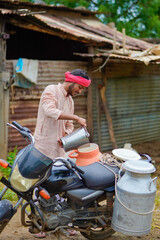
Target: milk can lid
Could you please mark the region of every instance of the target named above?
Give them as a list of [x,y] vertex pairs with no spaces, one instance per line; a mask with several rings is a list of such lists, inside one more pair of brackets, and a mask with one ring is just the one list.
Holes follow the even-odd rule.
[[135,161],[127,161],[124,163],[123,164],[123,168],[131,172],[146,174],[147,173],[152,173],[156,171],[156,169],[153,164],[146,162],[142,160],[139,160]]

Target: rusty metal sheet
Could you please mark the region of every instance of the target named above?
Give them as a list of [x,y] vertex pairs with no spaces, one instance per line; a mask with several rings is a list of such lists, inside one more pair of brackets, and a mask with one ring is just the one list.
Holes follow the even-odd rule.
[[23,9],[23,11],[21,10],[21,12],[23,12],[27,9],[35,11],[39,11],[42,10],[47,11],[52,13],[55,11],[60,11],[74,13],[81,13],[85,15],[94,15],[99,13],[96,11],[91,11],[87,9],[82,7],[72,8],[67,7],[63,5],[56,6],[54,5],[50,5],[40,2],[42,3],[33,3],[25,1],[13,0],[0,0],[0,7],[7,8],[7,7],[10,9],[14,9],[18,10],[18,9]]
[[151,63],[152,62],[157,63],[155,64],[160,64],[160,55],[156,56],[155,55],[151,55],[140,57],[135,57],[122,55],[110,53],[99,53],[95,54],[81,53],[75,53],[73,54],[78,55],[82,57],[96,58],[100,58],[117,59],[127,60],[129,61],[142,62],[146,64],[147,65]]
[[[107,25],[102,23],[95,18],[87,18],[83,19],[82,17],[81,22],[85,23],[86,26],[90,26],[91,27],[91,31],[93,31],[93,30],[99,34],[113,40],[114,38],[115,33],[115,29]],[[125,37],[126,49],[147,49],[153,46],[153,44],[146,42],[142,40],[130,37],[126,35]],[[116,45],[118,46],[122,46],[123,40],[123,34],[120,32],[116,30]]]
[[[115,137],[118,147],[123,147],[125,143],[137,144],[137,143],[155,140],[159,140],[160,138],[159,134],[160,128],[160,109],[159,105],[160,97],[160,85],[159,76],[145,76],[141,77],[125,77],[114,79],[108,79],[107,83],[106,96],[110,115],[111,115]],[[93,88],[93,113],[94,135],[94,142],[98,143],[100,137],[101,147],[101,151],[104,152],[112,149],[107,120],[103,110],[101,107],[101,101],[97,105],[98,99],[96,92],[96,85]],[[98,119],[100,122],[100,126],[98,129]],[[100,113],[98,116],[98,109],[100,109]]]
[[74,24],[70,24],[65,21],[62,20],[56,16],[52,17],[54,16],[45,15],[37,14],[33,16],[38,19],[44,23],[48,24],[47,25],[55,30],[59,30],[67,34],[69,34],[75,36],[80,39],[84,38],[90,40],[95,41],[101,43],[109,43],[113,45],[113,40],[111,40],[99,35],[88,30],[89,31],[82,29],[84,28],[77,27],[75,23]]
[[[39,100],[35,101],[13,101],[15,102],[10,101],[10,117],[9,121],[12,122],[12,121],[16,121],[23,126],[27,127],[32,131],[30,132],[34,133],[34,131],[36,123]],[[16,130],[9,127],[8,142],[8,147],[9,151],[12,151],[16,145],[19,148],[17,149],[21,149],[26,146],[27,143],[26,142],[22,137]]]

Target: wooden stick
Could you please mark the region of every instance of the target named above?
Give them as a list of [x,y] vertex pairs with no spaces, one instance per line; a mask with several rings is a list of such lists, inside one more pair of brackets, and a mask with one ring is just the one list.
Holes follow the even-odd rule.
[[126,43],[125,32],[125,28],[122,29],[123,37],[123,53],[125,54]]
[[96,91],[96,101],[97,115],[97,121],[98,135],[98,143],[100,151],[101,151],[101,117],[100,102],[100,98],[99,94],[100,96],[99,87],[97,84]]
[[100,90],[100,94],[103,106],[103,107],[105,114],[108,124],[109,132],[112,145],[113,149],[117,148],[116,140],[115,139],[114,132],[113,128],[112,119],[109,112],[108,107],[107,100],[105,94],[106,90],[107,80],[105,70],[104,72],[104,85]]
[[[92,113],[93,115],[92,110],[92,84],[88,87],[87,91],[88,89],[87,94],[87,127],[89,134],[90,132],[90,136],[89,138],[91,143],[93,140],[93,118]],[[88,72],[91,79],[92,79],[92,69],[93,59],[89,59],[88,66]],[[88,53],[93,53],[94,50],[92,46],[90,46],[88,50],[90,52]]]
[[113,49],[115,52],[116,48],[116,40],[117,30],[118,29],[114,28],[114,36]]

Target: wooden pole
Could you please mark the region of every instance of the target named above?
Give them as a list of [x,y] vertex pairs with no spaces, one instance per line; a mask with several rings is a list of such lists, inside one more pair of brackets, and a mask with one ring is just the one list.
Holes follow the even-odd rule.
[[104,85],[100,90],[100,94],[103,106],[103,107],[105,114],[108,124],[108,127],[111,141],[112,147],[113,149],[117,148],[116,140],[115,139],[113,126],[112,121],[112,119],[109,112],[107,101],[105,93],[106,92],[107,80],[106,76],[106,72],[104,69],[103,74]]
[[113,50],[116,51],[116,40],[117,30],[118,29],[114,28],[114,39],[113,46]]
[[[90,142],[93,142],[93,121],[92,106],[92,86],[93,82],[92,77],[92,59],[89,59],[88,64],[88,73],[92,81],[89,87],[88,86],[87,101],[87,129],[90,134]],[[94,50],[92,46],[91,45],[88,49],[88,53],[93,53]]]
[[2,16],[0,19],[0,36],[1,34],[0,41],[0,158],[6,159],[7,155],[8,135],[8,130],[7,125],[6,125],[9,119],[9,91],[8,86],[7,88],[10,78],[10,73],[9,73],[5,71],[6,51],[6,41],[3,37],[4,29],[5,25]]
[[97,115],[97,122],[98,136],[98,143],[100,151],[101,151],[101,146],[102,148],[101,143],[101,115],[100,102],[100,98],[99,94],[100,96],[99,85],[97,85],[96,90],[96,101]]
[[126,39],[125,32],[125,28],[122,29],[123,37],[123,52],[125,55],[126,43]]

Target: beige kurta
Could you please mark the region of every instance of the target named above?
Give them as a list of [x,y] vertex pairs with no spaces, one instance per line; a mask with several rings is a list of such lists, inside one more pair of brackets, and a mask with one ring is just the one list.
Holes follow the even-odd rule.
[[52,159],[59,156],[64,157],[65,155],[64,149],[60,147],[58,141],[61,137],[65,136],[66,132],[68,134],[72,132],[74,127],[73,125],[73,121],[69,120],[58,120],[59,117],[62,111],[63,112],[74,114],[74,104],[73,100],[71,96],[66,96],[67,94],[66,90],[63,87],[60,83],[57,85],[51,85],[47,86],[42,94],[40,101],[38,112],[37,122],[35,131],[34,135],[35,139],[35,147],[41,152]]

